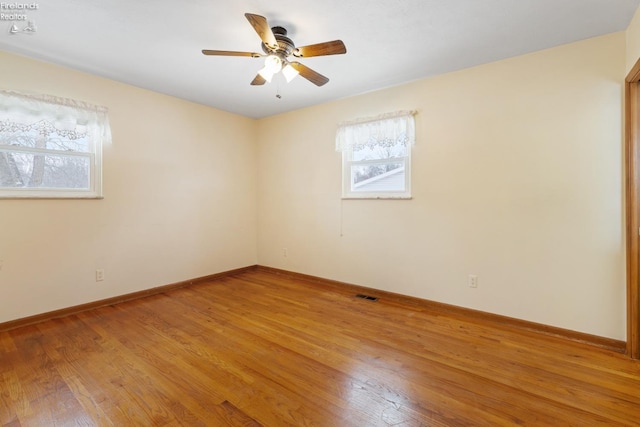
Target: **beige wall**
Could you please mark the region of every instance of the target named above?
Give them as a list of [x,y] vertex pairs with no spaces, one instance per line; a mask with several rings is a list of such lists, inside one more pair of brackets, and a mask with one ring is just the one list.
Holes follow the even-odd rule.
[[[625,277],[622,181],[622,79],[625,69],[625,33],[616,33],[278,116],[259,121],[259,195],[258,244],[259,264],[300,272],[619,339],[625,339]],[[340,200],[341,155],[334,150],[335,129],[338,122],[403,109],[418,109],[412,172],[413,201]],[[477,290],[466,286],[469,273],[480,277]]]
[[[1,88],[46,93],[108,106],[114,142],[104,148],[104,200],[0,200],[0,322],[257,263],[501,314],[618,339],[625,339],[625,296],[622,181],[622,79],[629,62],[633,23],[628,32],[600,37],[266,119],[256,121],[63,68],[3,53]],[[334,148],[335,125],[342,121],[402,109],[417,109],[417,137],[413,161],[413,201],[340,200],[341,158]],[[479,275],[479,288],[470,290],[467,285],[468,274]],[[105,268],[106,281],[95,283],[95,268]]]
[[626,52],[627,53],[626,60],[626,70],[625,77],[631,69],[640,58],[640,7],[636,12],[626,32],[626,43],[627,47]]
[[[255,264],[256,260],[256,121],[90,75],[0,52],[1,75],[0,88],[50,94],[108,106],[114,143],[104,147],[104,200],[0,200],[0,258],[3,262],[0,272],[0,322]],[[96,284],[94,271],[104,267],[106,280]]]

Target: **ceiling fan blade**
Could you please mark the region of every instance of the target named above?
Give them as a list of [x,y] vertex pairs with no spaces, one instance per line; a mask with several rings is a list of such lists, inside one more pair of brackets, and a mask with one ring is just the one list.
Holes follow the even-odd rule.
[[264,85],[266,82],[266,80],[259,74],[258,73],[251,83],[251,85]]
[[341,40],[335,40],[331,41],[317,44],[300,47],[294,51],[293,55],[297,57],[309,57],[342,54],[346,54],[346,47]]
[[212,50],[208,50],[206,49],[201,51],[205,55],[228,56],[244,56],[256,58],[264,55],[254,52],[244,52],[232,51]]
[[277,49],[278,45],[277,41],[265,17],[248,13],[245,13],[245,16],[261,39],[266,46],[272,49]]
[[328,78],[320,74],[308,67],[298,62],[291,62],[290,65],[299,72],[300,76],[308,80],[318,86],[322,86],[330,80]]

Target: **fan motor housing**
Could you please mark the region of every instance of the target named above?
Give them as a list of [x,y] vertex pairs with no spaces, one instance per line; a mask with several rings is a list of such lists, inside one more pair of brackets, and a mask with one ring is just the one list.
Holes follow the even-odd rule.
[[294,53],[295,45],[291,39],[287,37],[287,31],[284,27],[276,26],[271,28],[274,36],[278,44],[278,48],[274,50],[270,49],[266,46],[264,42],[262,44],[262,49],[265,53],[269,54],[274,53],[279,54],[286,58]]

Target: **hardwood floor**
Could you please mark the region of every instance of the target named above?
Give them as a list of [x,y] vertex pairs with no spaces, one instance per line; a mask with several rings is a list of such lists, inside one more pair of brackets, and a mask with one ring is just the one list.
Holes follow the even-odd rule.
[[612,351],[527,331],[474,322],[461,316],[382,298],[375,302],[357,298],[348,290],[256,270],[132,301],[88,311],[0,333],[0,426],[227,426],[356,426],[561,425],[640,425],[640,363]]

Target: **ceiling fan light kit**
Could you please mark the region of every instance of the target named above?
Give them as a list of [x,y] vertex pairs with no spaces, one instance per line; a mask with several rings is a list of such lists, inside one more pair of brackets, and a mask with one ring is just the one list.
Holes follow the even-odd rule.
[[291,64],[287,64],[282,70],[282,72],[287,82],[291,82],[299,73]]
[[254,52],[244,52],[213,50],[201,50],[204,55],[225,56],[245,56],[255,58],[266,57],[264,67],[260,69],[250,85],[261,85],[272,80],[273,76],[281,71],[287,82],[293,80],[298,74],[317,86],[322,86],[328,82],[328,78],[297,61],[293,61],[294,58],[301,58],[340,54],[346,53],[346,48],[341,39],[297,48],[291,39],[287,37],[287,29],[277,26],[270,28],[265,17],[258,15],[246,13],[245,16],[262,41],[262,49],[265,54],[261,54]]
[[265,61],[265,66],[258,72],[266,81],[270,83],[272,79],[273,75],[281,71],[282,67],[282,59],[275,55],[268,55]]

